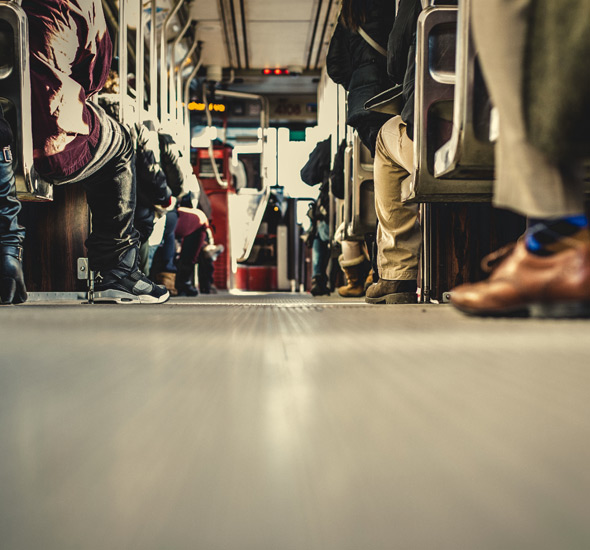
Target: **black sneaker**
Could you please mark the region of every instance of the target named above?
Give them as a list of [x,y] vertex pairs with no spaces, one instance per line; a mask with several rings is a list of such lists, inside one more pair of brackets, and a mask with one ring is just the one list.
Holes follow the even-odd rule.
[[102,277],[100,273],[96,275],[94,290],[94,300],[99,302],[102,301],[122,303],[133,303],[160,304],[166,302],[170,296],[169,291],[163,286],[157,285],[150,280],[138,269],[120,278],[108,273]]

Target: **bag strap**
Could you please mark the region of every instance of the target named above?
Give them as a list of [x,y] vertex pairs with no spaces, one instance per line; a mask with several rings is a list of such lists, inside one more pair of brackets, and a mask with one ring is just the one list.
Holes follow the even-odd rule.
[[383,56],[387,57],[387,50],[385,49],[366,33],[366,31],[361,27],[359,27],[358,31],[361,37],[378,52]]

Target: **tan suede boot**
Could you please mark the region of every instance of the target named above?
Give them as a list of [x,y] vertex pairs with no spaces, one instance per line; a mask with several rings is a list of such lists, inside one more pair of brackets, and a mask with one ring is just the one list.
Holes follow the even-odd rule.
[[365,257],[362,255],[351,260],[344,260],[341,254],[339,261],[341,268],[346,276],[347,284],[337,289],[338,294],[343,297],[362,297],[365,293],[363,275],[364,277],[364,269]]
[[155,282],[159,284],[164,285],[169,292],[171,296],[178,296],[178,291],[175,285],[176,277],[176,273],[170,272],[161,272],[155,275]]

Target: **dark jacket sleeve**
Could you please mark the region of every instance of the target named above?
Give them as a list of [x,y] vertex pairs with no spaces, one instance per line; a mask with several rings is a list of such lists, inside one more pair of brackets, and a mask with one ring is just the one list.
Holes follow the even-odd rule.
[[333,167],[332,171],[330,173],[331,189],[334,196],[340,199],[344,199],[344,188],[345,184],[344,179],[344,170],[346,143],[347,140],[343,139],[334,158]]
[[336,84],[340,84],[348,91],[353,70],[350,48],[350,32],[338,21],[330,43],[326,59],[326,67],[328,75]]
[[184,174],[180,161],[180,150],[171,135],[160,132],[159,137],[161,164],[162,169],[166,177],[167,182],[174,196],[178,197],[183,192]]
[[303,182],[311,186],[315,185],[324,181],[325,177],[330,166],[331,154],[331,138],[328,138],[318,143],[310,155],[308,161],[300,171],[300,175]]
[[139,131],[137,140],[136,157],[137,187],[138,202],[146,206],[160,205],[164,206],[168,205],[172,192],[168,186],[166,176],[160,167],[158,151],[154,151],[154,147],[159,146],[157,140],[148,140],[147,129],[143,126]]
[[13,137],[12,131],[10,126],[5,119],[3,115],[2,107],[0,105],[0,148],[8,147],[12,145]]
[[406,72],[409,48],[413,43],[417,25],[417,20],[422,9],[421,0],[401,0],[399,5],[397,14],[389,35],[388,42],[387,71],[392,81],[397,84],[403,84]]

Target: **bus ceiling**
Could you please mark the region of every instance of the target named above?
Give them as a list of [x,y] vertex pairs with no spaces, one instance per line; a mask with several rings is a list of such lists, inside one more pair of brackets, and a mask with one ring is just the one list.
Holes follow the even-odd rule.
[[[339,8],[338,0],[166,0],[143,0],[144,9],[149,12],[155,4],[157,16],[157,27],[163,26],[168,16],[172,14],[167,31],[167,42],[172,44],[190,20],[196,21],[196,35],[203,45],[201,55],[202,68],[199,76],[210,67],[218,67],[222,78],[221,84],[224,88],[249,93],[268,95],[276,94],[301,95],[312,95],[316,93],[319,76],[324,63],[327,48]],[[103,0],[106,13],[116,14],[121,0]],[[281,75],[275,75],[275,69],[284,69]],[[125,1],[126,8],[135,2]]]

